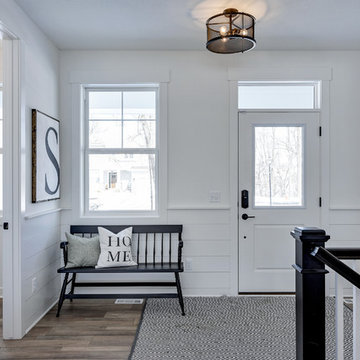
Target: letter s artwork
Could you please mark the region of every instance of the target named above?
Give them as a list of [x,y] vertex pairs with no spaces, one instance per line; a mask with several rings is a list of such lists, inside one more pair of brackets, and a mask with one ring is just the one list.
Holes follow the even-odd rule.
[[32,197],[32,203],[60,199],[60,169],[59,146],[59,121],[33,108],[32,113]]

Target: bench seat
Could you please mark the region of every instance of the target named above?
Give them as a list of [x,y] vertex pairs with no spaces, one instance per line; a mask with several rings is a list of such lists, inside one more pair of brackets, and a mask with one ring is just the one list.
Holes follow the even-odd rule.
[[158,273],[163,272],[167,273],[180,272],[184,272],[183,263],[163,263],[165,264],[157,263],[146,264],[141,262],[140,264],[132,266],[112,267],[101,268],[89,267],[81,267],[67,268],[63,267],[57,270],[58,273],[136,273],[140,272],[145,273],[150,273],[154,272]]

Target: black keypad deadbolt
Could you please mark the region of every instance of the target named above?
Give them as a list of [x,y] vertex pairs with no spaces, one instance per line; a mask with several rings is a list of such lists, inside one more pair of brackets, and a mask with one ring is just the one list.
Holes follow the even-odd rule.
[[245,209],[249,207],[249,203],[248,192],[247,190],[242,190],[241,193],[241,207]]

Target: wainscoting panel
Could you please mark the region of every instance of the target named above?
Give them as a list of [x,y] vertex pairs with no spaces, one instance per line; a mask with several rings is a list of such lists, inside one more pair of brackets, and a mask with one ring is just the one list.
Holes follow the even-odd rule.
[[[24,313],[24,319],[23,328],[27,329],[43,315],[44,311],[50,307],[58,297],[61,281],[60,276],[56,271],[61,265],[60,258],[61,256],[59,247],[60,239],[60,211],[23,221],[22,228],[22,284],[23,292],[22,297]],[[37,286],[33,289],[32,286],[34,278]]]
[[[231,256],[230,225],[230,210],[209,209],[203,210],[182,210],[168,210],[168,224],[183,224],[183,233],[182,237],[184,242],[183,255],[183,261],[185,265],[185,271],[181,275],[181,279],[184,295],[217,295],[230,294],[230,272]],[[165,274],[90,274],[82,274],[78,279],[82,281],[154,281],[166,281],[173,280],[173,275]],[[116,291],[122,292],[133,291],[136,289],[126,289],[104,288],[100,290],[108,293]],[[69,230],[70,223],[61,225],[61,239],[65,238],[64,233]],[[101,219],[89,219],[88,224],[102,224]],[[101,289],[94,290],[90,289],[79,289],[79,291],[92,293]],[[144,220],[144,224],[152,222]],[[117,224],[116,219],[112,223]],[[189,260],[191,264],[189,269]]]

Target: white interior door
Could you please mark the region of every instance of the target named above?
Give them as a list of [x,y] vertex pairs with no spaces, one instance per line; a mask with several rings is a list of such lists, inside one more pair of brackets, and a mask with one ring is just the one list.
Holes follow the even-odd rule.
[[[295,246],[289,232],[296,226],[319,226],[320,218],[320,169],[319,114],[303,112],[285,113],[277,112],[239,113],[239,259],[239,292],[293,292],[295,288],[294,272],[291,266],[294,262]],[[248,191],[248,207],[246,208],[246,193],[241,192]]]

